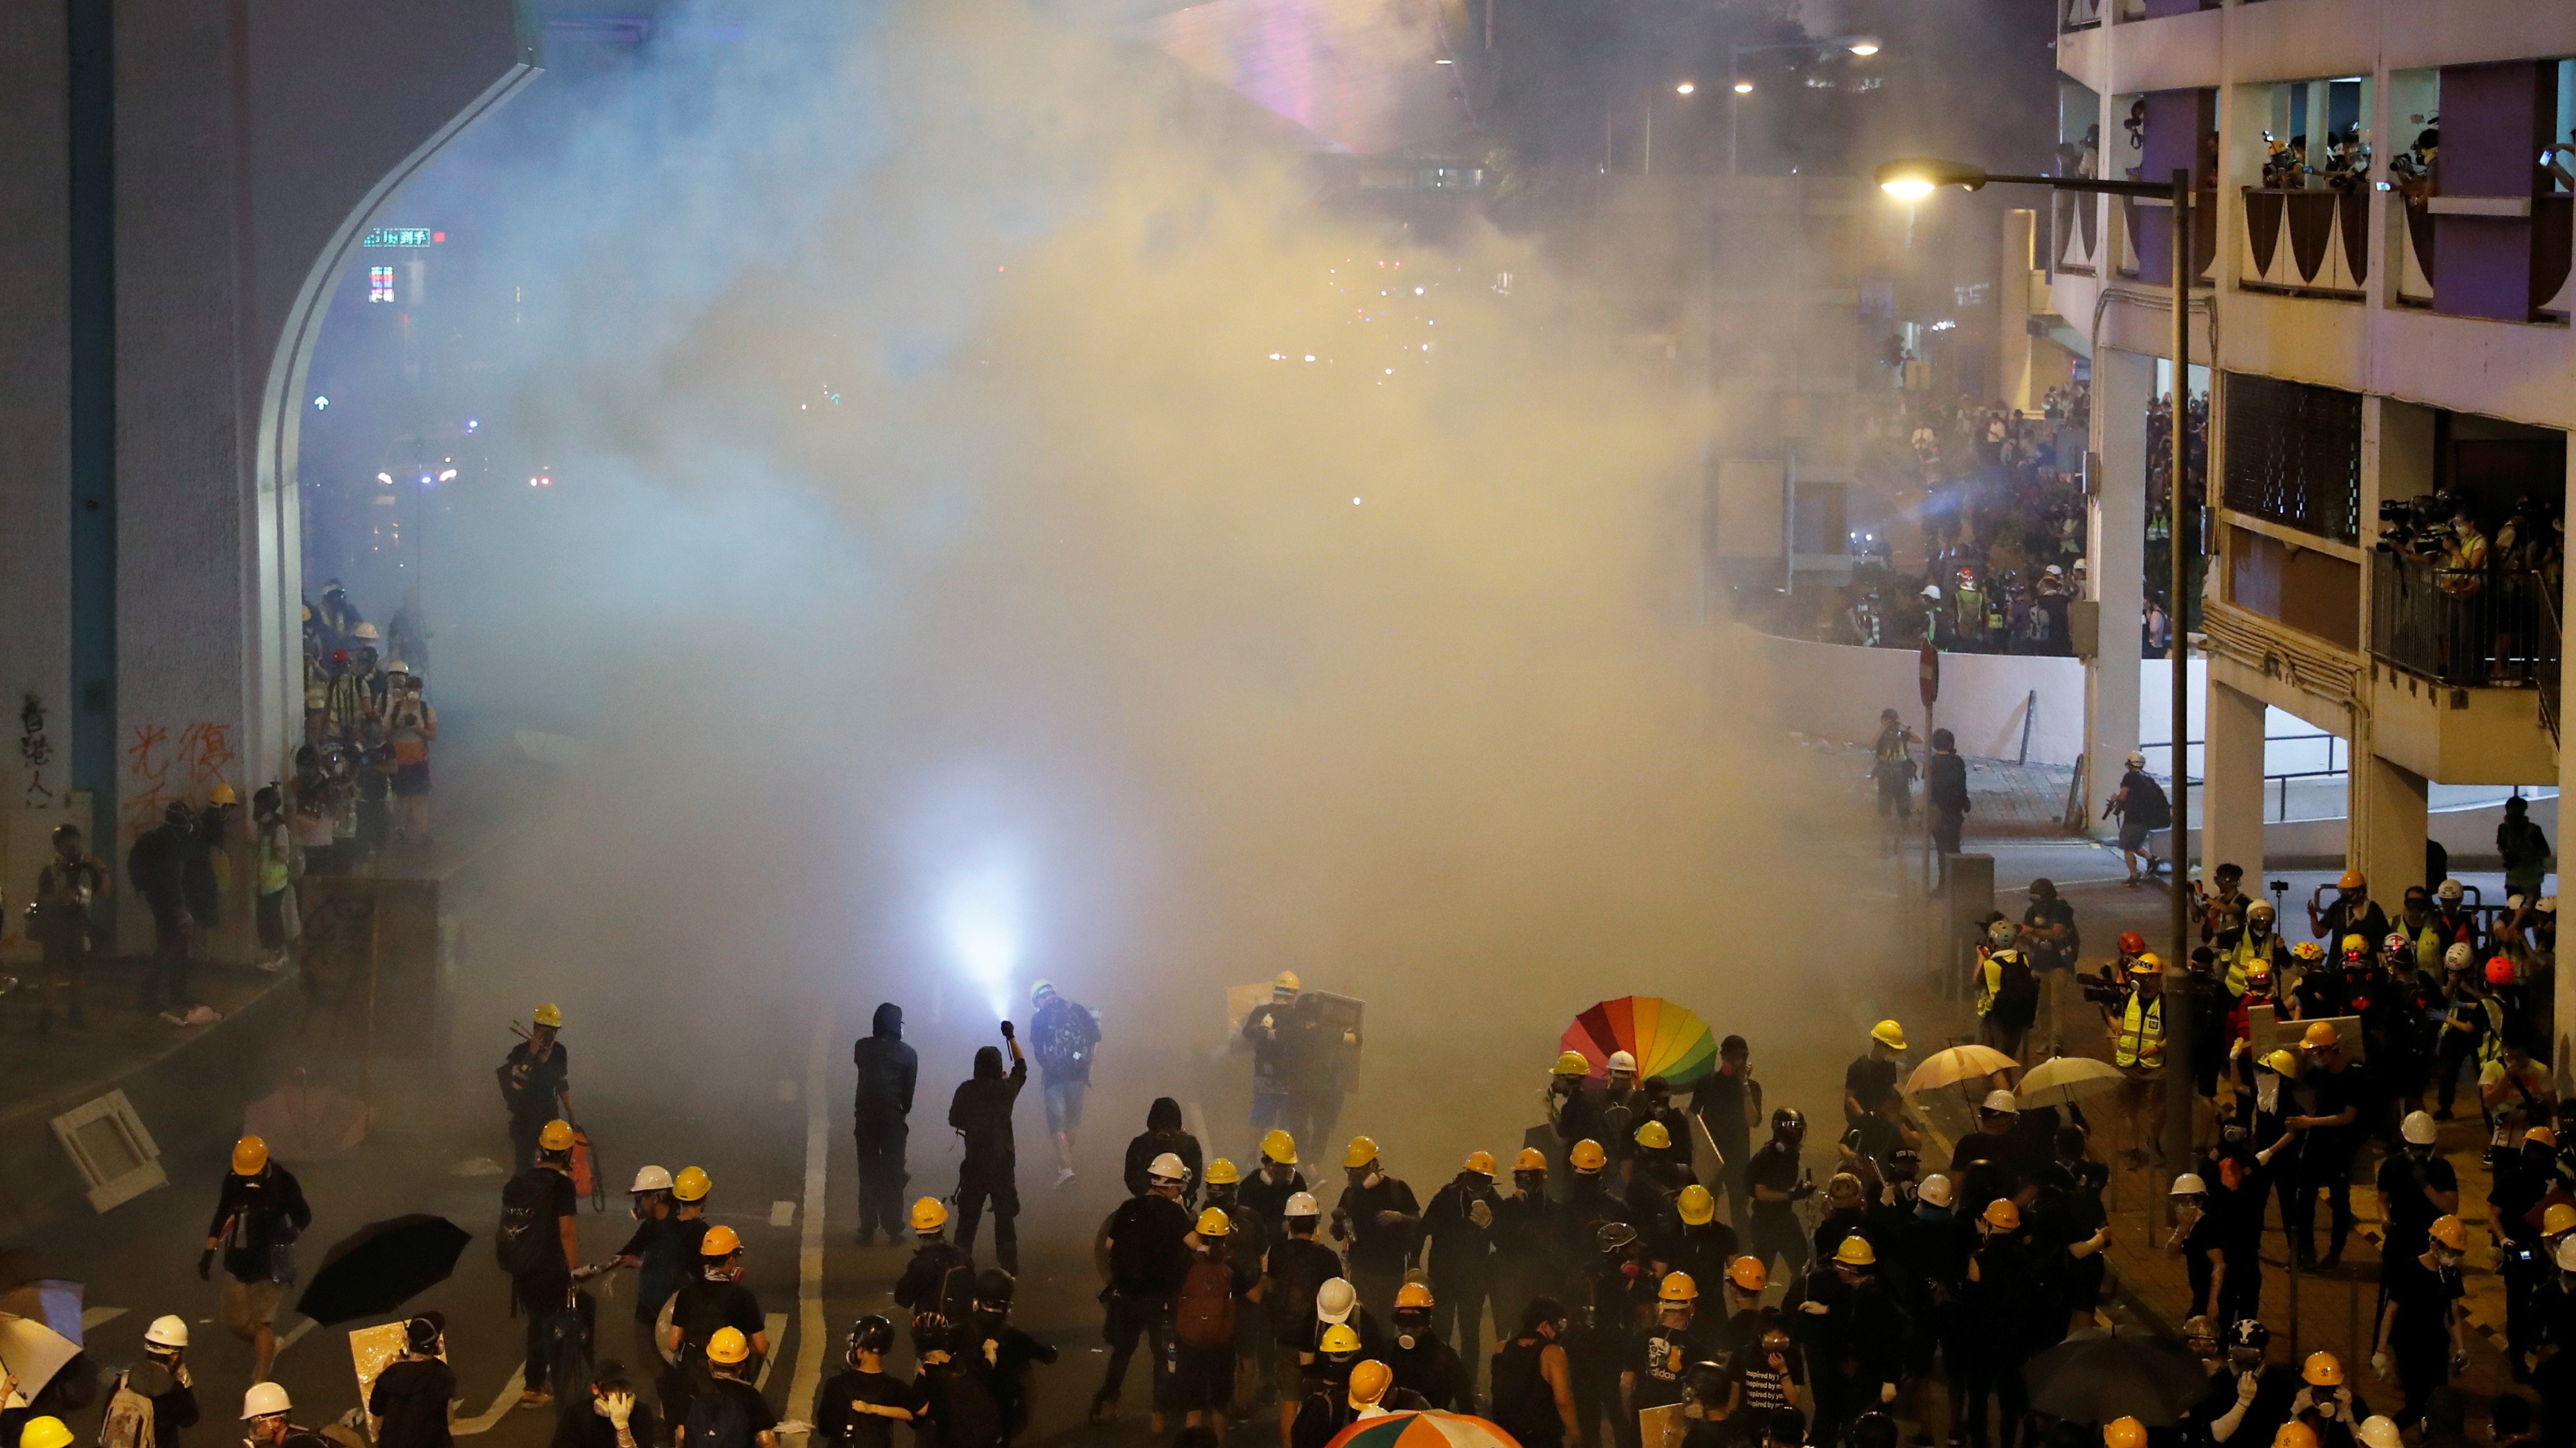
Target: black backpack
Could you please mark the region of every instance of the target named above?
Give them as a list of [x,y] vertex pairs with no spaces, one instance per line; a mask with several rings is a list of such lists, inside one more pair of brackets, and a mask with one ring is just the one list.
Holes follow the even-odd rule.
[[709,1388],[693,1397],[687,1407],[684,1420],[686,1442],[694,1448],[754,1448],[754,1438],[748,1414],[732,1395],[718,1388]]
[[554,1228],[551,1171],[538,1166],[511,1179],[504,1187],[500,1214],[494,1237],[497,1265],[514,1277],[534,1274],[562,1264],[562,1248]]

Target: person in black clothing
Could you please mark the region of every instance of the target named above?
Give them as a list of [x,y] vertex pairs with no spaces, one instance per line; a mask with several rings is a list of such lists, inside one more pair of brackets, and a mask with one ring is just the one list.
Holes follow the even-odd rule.
[[1104,1378],[1093,1399],[1090,1416],[1094,1424],[1115,1423],[1124,1378],[1140,1337],[1152,1339],[1153,1430],[1159,1435],[1171,1403],[1170,1365],[1174,1302],[1191,1262],[1186,1240],[1192,1225],[1181,1200],[1188,1170],[1176,1154],[1166,1152],[1148,1164],[1146,1193],[1129,1199],[1111,1216],[1105,1236],[1111,1279],[1101,1298],[1106,1308],[1105,1339],[1111,1350]]
[[675,1214],[670,1173],[656,1164],[640,1168],[630,1190],[636,1228],[608,1265],[638,1270],[632,1331],[639,1362],[649,1365],[660,1363],[654,1341],[655,1325],[661,1306],[675,1294],[696,1260],[696,1249],[703,1236],[703,1226],[684,1233]]
[[1974,808],[1967,787],[1964,760],[1957,754],[1952,730],[1937,727],[1930,736],[1932,752],[1926,764],[1925,806],[1934,847],[1943,857],[1958,853],[1965,816]]
[[273,1322],[284,1288],[277,1276],[278,1254],[310,1226],[312,1215],[296,1178],[284,1166],[271,1160],[265,1142],[247,1135],[236,1143],[209,1227],[197,1272],[207,1280],[220,1250],[225,1277],[218,1316],[229,1331],[255,1348],[255,1381],[266,1381],[276,1352]]
[[1728,1035],[1720,1044],[1718,1068],[1694,1086],[1689,1111],[1699,1119],[1725,1163],[1708,1186],[1713,1194],[1731,1194],[1730,1221],[1740,1229],[1747,1227],[1751,1200],[1744,1174],[1752,1155],[1750,1128],[1761,1109],[1761,1086],[1751,1078],[1748,1043],[1739,1035]]
[[1436,1325],[1443,1307],[1432,1288],[1409,1282],[1397,1294],[1391,1323],[1393,1338],[1383,1351],[1395,1388],[1418,1394],[1430,1409],[1452,1412],[1474,1412],[1476,1383],[1464,1357],[1444,1340]]
[[2312,935],[2326,942],[2329,949],[2337,948],[2345,934],[2359,934],[2366,942],[2377,943],[2390,932],[2384,910],[2368,897],[2368,881],[2359,870],[2348,870],[2339,877],[2336,897],[2321,908],[2313,900],[2307,905]]
[[[1307,1192],[1309,1187],[1296,1164],[1296,1144],[1284,1131],[1274,1130],[1264,1135],[1257,1171],[1240,1185],[1239,1198],[1245,1209],[1261,1217],[1274,1237],[1282,1230],[1288,1201],[1297,1194]],[[1274,1152],[1286,1153],[1283,1159]]]
[[912,1423],[922,1408],[920,1397],[911,1384],[884,1371],[883,1357],[893,1347],[895,1331],[890,1319],[871,1313],[858,1319],[849,1333],[844,1369],[819,1387],[809,1417],[813,1432],[808,1442],[854,1448],[895,1448],[895,1425]]
[[1968,1264],[1965,1319],[1973,1327],[1961,1346],[1967,1347],[1968,1440],[1979,1448],[1988,1442],[1987,1409],[1991,1399],[1999,1398],[2001,1448],[2013,1448],[2028,1410],[2028,1391],[2021,1371],[2038,1333],[2037,1315],[2042,1296],[2036,1270],[2015,1204],[2007,1197],[1992,1200],[1980,1220],[1981,1242]]
[[1875,1111],[1881,1099],[1896,1092],[1899,1059],[1906,1047],[1902,1025],[1893,1019],[1879,1022],[1872,1030],[1868,1049],[1847,1066],[1843,1090],[1843,1106],[1846,1128],[1857,1126]]
[[405,1350],[374,1379],[367,1402],[374,1442],[381,1448],[445,1448],[453,1442],[449,1421],[449,1403],[457,1394],[457,1376],[441,1356],[442,1316],[434,1312],[410,1319],[405,1325]]
[[75,1029],[83,1029],[86,970],[94,939],[93,903],[111,894],[111,873],[104,863],[84,852],[80,830],[66,823],[51,832],[52,853],[37,873],[31,929],[41,949],[41,1006],[35,1034],[50,1033],[57,985],[67,988],[69,998],[68,1023]]
[[948,1209],[935,1198],[923,1197],[912,1205],[910,1223],[916,1238],[916,1249],[892,1291],[893,1301],[916,1315],[935,1314],[946,1320],[961,1320],[970,1309],[974,1271],[971,1255],[945,1239]]
[[2576,1439],[2576,1240],[2562,1240],[2557,1251],[2556,1270],[2549,1284],[2536,1295],[2534,1307],[2539,1326],[2528,1358],[2530,1382],[2540,1395],[2542,1442],[2556,1448]]
[[2228,1332],[2227,1360],[2212,1374],[2208,1395],[2189,1411],[2187,1422],[2209,1441],[2230,1448],[2268,1448],[2279,1428],[2289,1420],[2293,1403],[2301,1387],[2297,1371],[2286,1365],[2267,1365],[2265,1356],[2270,1337],[2263,1323],[2250,1317],[2240,1320]]
[[714,1430],[729,1417],[737,1419],[749,1443],[759,1448],[777,1448],[777,1416],[753,1382],[755,1360],[744,1334],[731,1326],[719,1330],[705,1345],[702,1360],[706,1373],[675,1428],[674,1448],[689,1448],[694,1423],[703,1435],[698,1448],[717,1448],[727,1434]]
[[138,1007],[147,1013],[158,1011],[165,996],[173,1009],[183,1014],[194,1004],[189,987],[189,947],[185,881],[187,862],[196,849],[196,829],[187,805],[174,800],[165,807],[163,824],[140,835],[130,848],[127,865],[129,881],[150,910],[154,927],[154,951],[143,977]]
[[1573,1393],[1571,1371],[1563,1341],[1570,1322],[1565,1308],[1551,1296],[1532,1299],[1522,1314],[1520,1332],[1508,1338],[1493,1356],[1491,1371],[1492,1420],[1524,1448],[1557,1448],[1584,1443]]
[[1028,1424],[1032,1394],[1032,1368],[1057,1363],[1058,1350],[1011,1324],[1009,1319],[1016,1289],[1015,1278],[1000,1269],[987,1269],[977,1277],[973,1314],[963,1326],[965,1338],[973,1345],[969,1357],[978,1356],[987,1364],[987,1384],[1001,1412],[1004,1442],[1016,1437]]
[[2150,848],[2150,834],[2171,825],[2171,803],[2157,781],[2145,771],[2144,755],[2132,752],[2117,790],[2104,805],[2105,816],[2116,813],[2122,818],[2117,842],[2129,872],[2125,884],[2136,887],[2159,872],[2159,861]]
[[2387,1264],[2423,1252],[2427,1230],[2438,1217],[2457,1214],[2461,1197],[2455,1168],[2437,1151],[2436,1124],[2430,1115],[2416,1110],[2401,1122],[2402,1149],[2383,1159],[2374,1182],[2385,1234],[2381,1250],[2383,1286],[2387,1279]]
[[573,1132],[568,1122],[547,1122],[538,1135],[536,1164],[505,1184],[502,1196],[502,1216],[505,1232],[515,1219],[524,1226],[531,1255],[515,1266],[504,1259],[512,1274],[514,1302],[526,1318],[523,1406],[540,1406],[554,1401],[548,1383],[554,1323],[568,1310],[579,1254],[577,1231],[579,1199],[570,1176]]
[[1677,1404],[1683,1400],[1683,1375],[1690,1366],[1707,1358],[1710,1349],[1691,1330],[1700,1291],[1687,1273],[1665,1273],[1659,1287],[1656,1326],[1634,1337],[1621,1372],[1620,1384],[1625,1413],[1631,1421],[1640,1410]]
[[187,915],[201,934],[220,926],[221,891],[214,860],[226,851],[230,813],[238,807],[236,794],[229,785],[217,785],[207,805],[196,814],[194,831],[182,865],[182,891]]
[[991,1392],[989,1365],[973,1354],[973,1346],[963,1325],[935,1316],[916,1316],[910,1328],[919,1369],[913,1386],[922,1403],[916,1436],[920,1448],[1000,1448],[1004,1433],[1000,1406]]
[[1675,1197],[1675,1214],[1679,1228],[1669,1240],[1651,1245],[1657,1258],[1670,1269],[1687,1273],[1694,1282],[1715,1284],[1740,1253],[1740,1240],[1733,1228],[1716,1219],[1714,1196],[1695,1183],[1684,1187]]
[[2427,1250],[2401,1258],[2383,1278],[2385,1300],[2376,1328],[2373,1368],[2385,1378],[2393,1367],[2404,1394],[2404,1405],[2395,1420],[2404,1428],[2420,1421],[2427,1398],[2467,1365],[2466,1326],[2460,1265],[2467,1243],[2465,1228],[2456,1217],[2443,1216],[2429,1225]]
[[1292,1199],[1283,1220],[1283,1235],[1266,1253],[1262,1264],[1263,1306],[1272,1345],[1272,1389],[1278,1398],[1282,1433],[1286,1434],[1303,1395],[1306,1353],[1310,1348],[1317,1316],[1317,1295],[1325,1283],[1337,1279],[1343,1269],[1339,1255],[1315,1240],[1321,1209],[1311,1194],[1301,1193]]
[[508,1130],[513,1149],[513,1174],[524,1173],[534,1164],[538,1148],[537,1139],[548,1122],[558,1119],[569,1121],[575,1118],[570,1093],[568,1048],[558,1040],[563,1016],[551,1002],[538,1007],[527,1036],[510,1051],[496,1072],[508,1114]]
[[1389,1308],[1401,1283],[1421,1215],[1420,1204],[1408,1184],[1385,1173],[1375,1142],[1366,1136],[1354,1138],[1345,1154],[1347,1185],[1331,1213],[1330,1231],[1335,1240],[1347,1243],[1348,1274],[1364,1303],[1374,1308]]
[[2497,1151],[2487,1205],[2491,1237],[2502,1258],[2500,1271],[2505,1291],[2506,1337],[2509,1361],[2519,1368],[2533,1348],[2539,1324],[2533,1309],[2535,1294],[2553,1271],[2533,1215],[2555,1185],[2554,1156],[2550,1142],[2534,1127],[2512,1152]]
[[[1415,1256],[1425,1270],[1435,1301],[1429,1325],[1433,1332],[1456,1343],[1458,1353],[1468,1364],[1481,1361],[1481,1323],[1494,1283],[1494,1228],[1502,1202],[1495,1190],[1495,1161],[1489,1153],[1473,1152],[1453,1181],[1439,1189],[1423,1212]],[[1420,1384],[1408,1382],[1400,1365],[1398,1381],[1418,1388]]]
[[977,1049],[972,1078],[958,1085],[947,1121],[963,1137],[964,1149],[956,1198],[960,1219],[956,1245],[971,1257],[981,1215],[988,1200],[993,1214],[996,1257],[1004,1270],[1016,1273],[1019,1266],[1015,1217],[1019,1209],[1012,1113],[1018,1096],[1028,1077],[1028,1064],[1009,1020],[999,1026],[1012,1059],[1008,1076],[1003,1073],[1000,1050],[989,1046]]
[[151,1401],[153,1436],[150,1448],[180,1448],[185,1430],[196,1425],[201,1417],[191,1377],[183,1361],[188,1338],[186,1321],[176,1316],[166,1316],[156,1320],[145,1332],[145,1357],[117,1379],[118,1386],[128,1388]]
[[[2302,1269],[2331,1270],[2337,1266],[2355,1221],[2350,1204],[2351,1164],[2367,1130],[2360,1117],[2367,1084],[2342,1053],[2331,1024],[2320,1021],[2309,1028],[2307,1049],[2311,1064],[2300,1085],[2309,1099],[2309,1111],[2289,1118],[2287,1126],[2300,1134],[2298,1186],[2291,1207],[2289,1233]],[[2313,1212],[2320,1190],[2328,1197],[2332,1222],[2329,1250],[2321,1264],[2313,1251]]]
[[665,1344],[683,1386],[680,1414],[685,1419],[688,1402],[712,1389],[716,1369],[725,1365],[717,1345],[727,1331],[738,1335],[742,1349],[752,1359],[766,1359],[772,1345],[766,1335],[765,1318],[755,1293],[741,1283],[740,1242],[732,1228],[720,1224],[709,1229],[701,1243],[698,1272],[674,1297]]
[[1184,1127],[1183,1113],[1176,1099],[1158,1096],[1149,1107],[1145,1131],[1131,1140],[1126,1150],[1122,1177],[1131,1196],[1144,1196],[1151,1190],[1150,1164],[1165,1153],[1176,1155],[1188,1170],[1180,1201],[1185,1207],[1195,1199],[1204,1176],[1201,1144]]
[[652,1406],[639,1400],[625,1367],[614,1359],[600,1362],[593,1371],[588,1412],[560,1412],[549,1448],[652,1448],[656,1441],[656,1424]]
[[1804,1116],[1793,1108],[1781,1107],[1772,1114],[1772,1139],[1752,1155],[1745,1174],[1752,1197],[1748,1250],[1770,1272],[1778,1261],[1791,1276],[1805,1270],[1808,1261],[1807,1236],[1799,1222],[1793,1205],[1814,1195],[1813,1183],[1802,1178],[1800,1156],[1805,1127]]
[[889,1242],[900,1241],[904,1229],[902,1195],[907,1184],[906,1153],[909,1114],[913,1106],[918,1072],[917,1051],[902,1040],[903,1014],[899,1006],[888,1001],[876,1007],[870,1035],[853,1043],[853,1059],[856,1070],[854,1117],[859,1199],[858,1243],[866,1247],[881,1229]]
[[1548,1165],[1544,1151],[1525,1146],[1515,1158],[1515,1194],[1498,1199],[1493,1209],[1492,1303],[1499,1336],[1508,1334],[1507,1324],[1520,1322],[1530,1301],[1560,1292],[1564,1276],[1562,1208],[1547,1197]]
[[1051,981],[1038,981],[1031,989],[1033,1015],[1030,1026],[1043,1079],[1042,1090],[1048,1129],[1058,1157],[1057,1188],[1075,1180],[1072,1154],[1101,1034],[1092,1010],[1064,997]]
[[1249,1046],[1253,1054],[1251,1128],[1265,1133],[1292,1130],[1290,1095],[1297,1054],[1303,1042],[1295,1009],[1301,983],[1293,972],[1283,972],[1275,979],[1272,999],[1246,1012],[1239,1038]]

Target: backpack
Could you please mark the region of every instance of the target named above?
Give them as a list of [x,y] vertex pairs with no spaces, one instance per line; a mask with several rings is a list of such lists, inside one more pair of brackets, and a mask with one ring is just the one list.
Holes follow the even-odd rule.
[[1546,1343],[1525,1344],[1513,1339],[1493,1354],[1491,1365],[1491,1398],[1493,1421],[1519,1441],[1550,1441],[1561,1435],[1552,1388],[1546,1381],[1540,1364]]
[[953,1360],[946,1372],[934,1375],[930,1380],[937,1442],[955,1448],[979,1448],[1004,1442],[1004,1424],[1001,1406],[979,1373]]
[[157,1442],[154,1401],[130,1387],[129,1375],[120,1375],[115,1392],[105,1410],[98,1437],[99,1448],[154,1448]]
[[550,1214],[552,1194],[548,1168],[536,1167],[510,1180],[503,1189],[502,1205],[494,1237],[497,1266],[514,1277],[533,1274],[560,1263],[562,1254]]
[[1227,1262],[1202,1260],[1192,1265],[1181,1289],[1175,1318],[1177,1338],[1186,1345],[1203,1348],[1231,1347],[1235,1343],[1234,1300],[1234,1270]]
[[686,1442],[697,1448],[755,1448],[747,1414],[740,1403],[719,1388],[711,1388],[694,1396],[687,1407],[684,1422]]
[[1999,968],[1998,983],[1991,1014],[2004,1024],[2028,1025],[2034,1019],[2039,993],[2037,978],[2026,957],[2019,950],[2007,950],[1990,957]]

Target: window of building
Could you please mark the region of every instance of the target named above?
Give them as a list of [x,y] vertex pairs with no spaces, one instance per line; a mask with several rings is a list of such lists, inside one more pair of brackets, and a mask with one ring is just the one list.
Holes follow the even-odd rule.
[[2225,409],[2223,502],[2227,508],[2346,543],[2358,542],[2360,518],[2361,402],[2360,394],[2232,371],[2226,375],[2222,403]]

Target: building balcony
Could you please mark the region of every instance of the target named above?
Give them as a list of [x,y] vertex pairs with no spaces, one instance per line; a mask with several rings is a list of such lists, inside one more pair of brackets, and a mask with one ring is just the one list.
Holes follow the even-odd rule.
[[[2394,297],[2399,304],[2445,314],[2508,321],[2565,323],[2576,306],[2576,215],[2570,211],[2576,197],[2563,193],[2524,198],[2403,195],[2401,224],[2395,228],[2401,256]],[[2451,259],[2447,274],[2439,263],[2447,251]]]
[[2455,783],[2513,783],[2557,775],[2555,721],[2561,648],[2554,613],[2541,576],[2495,570],[2456,572],[2398,556],[2380,555],[2371,559],[2371,705],[2383,756],[2431,779]]
[[2060,27],[2062,32],[2096,28],[2103,22],[2108,0],[2060,0]]
[[2237,275],[2243,289],[2361,301],[2369,273],[2368,194],[2362,191],[2290,190],[2241,187],[2242,218]]

